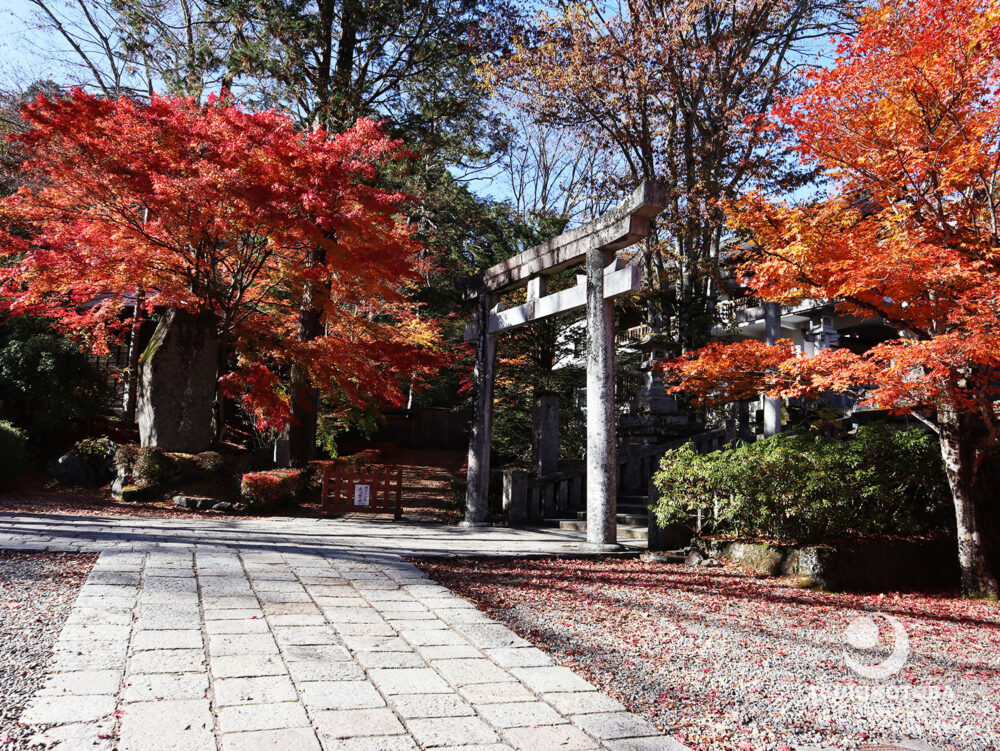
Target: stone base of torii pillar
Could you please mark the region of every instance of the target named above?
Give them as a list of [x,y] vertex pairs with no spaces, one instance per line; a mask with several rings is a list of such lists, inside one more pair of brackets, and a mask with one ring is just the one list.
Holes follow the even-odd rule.
[[[615,348],[614,333],[614,299],[641,289],[641,268],[620,263],[615,253],[647,236],[650,221],[665,205],[666,190],[658,183],[646,182],[612,210],[590,222],[520,254],[485,271],[482,278],[466,282],[467,295],[478,297],[475,317],[466,330],[466,340],[476,340],[473,423],[470,440],[465,520],[463,526],[480,526],[488,522],[490,452],[497,335],[547,317],[587,308],[587,547],[602,551],[617,550],[617,468],[614,393]],[[546,295],[545,277],[584,263],[587,274],[574,287]],[[496,302],[500,293],[528,286],[527,302],[507,310]]]

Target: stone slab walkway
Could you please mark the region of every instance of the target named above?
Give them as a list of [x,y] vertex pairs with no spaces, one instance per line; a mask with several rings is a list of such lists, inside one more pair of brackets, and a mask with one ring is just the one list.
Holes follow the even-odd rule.
[[26,723],[53,725],[36,740],[62,750],[181,751],[389,751],[423,749],[478,751],[600,749],[615,751],[684,751],[680,745],[506,628],[402,560],[403,555],[556,553],[578,551],[581,539],[575,534],[499,529],[466,530],[375,521],[287,520],[230,521],[28,516],[0,514],[0,548],[102,551],[58,640],[49,675],[21,718]]
[[393,521],[383,517],[328,519],[278,517],[266,519],[193,519],[105,517],[84,515],[19,514],[0,512],[0,548],[70,552],[99,552],[112,549],[142,551],[177,548],[225,548],[287,552],[353,552],[370,555],[499,555],[577,553],[583,550],[584,536],[579,532],[554,529],[515,529],[496,527],[465,529],[461,527]]

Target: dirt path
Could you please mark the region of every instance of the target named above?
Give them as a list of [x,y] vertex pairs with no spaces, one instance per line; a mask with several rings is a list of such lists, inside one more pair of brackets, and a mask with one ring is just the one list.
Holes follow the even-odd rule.
[[[125,503],[115,499],[108,488],[67,488],[59,486],[49,476],[39,475],[25,479],[15,490],[0,493],[0,512],[47,514],[78,514],[131,517],[167,517],[180,519],[203,518],[227,518],[225,514],[210,511],[204,512],[177,509],[168,501],[145,503]],[[382,453],[380,463],[404,466],[404,504],[406,519],[452,524],[460,520],[461,513],[452,488],[452,479],[464,476],[465,452],[455,451],[407,449],[394,449]],[[303,503],[297,508],[283,511],[280,515],[319,517],[320,511],[318,503]]]

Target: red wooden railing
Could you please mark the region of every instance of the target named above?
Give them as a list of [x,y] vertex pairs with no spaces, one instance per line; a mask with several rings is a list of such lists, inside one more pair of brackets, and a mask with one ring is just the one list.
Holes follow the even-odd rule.
[[359,469],[325,468],[323,476],[321,502],[324,515],[349,513],[392,514],[397,521],[402,515],[402,467],[368,465]]

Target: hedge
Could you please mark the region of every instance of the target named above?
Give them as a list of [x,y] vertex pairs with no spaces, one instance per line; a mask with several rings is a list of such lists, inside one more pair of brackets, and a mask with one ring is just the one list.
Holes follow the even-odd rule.
[[20,475],[27,456],[27,438],[24,432],[9,422],[0,420],[0,484],[7,485],[13,484]]
[[937,441],[923,429],[899,429],[879,423],[860,427],[855,435],[844,438],[827,438],[814,435],[781,435],[707,454],[698,454],[690,443],[667,453],[654,480],[660,491],[660,500],[654,509],[659,525],[682,523],[694,528],[700,510],[703,533],[784,542],[811,543],[878,535],[912,535],[942,531],[948,527],[950,495]]
[[275,469],[242,474],[241,483],[241,496],[251,509],[260,510],[268,510],[293,504],[300,495],[305,475],[303,471],[298,469]]

